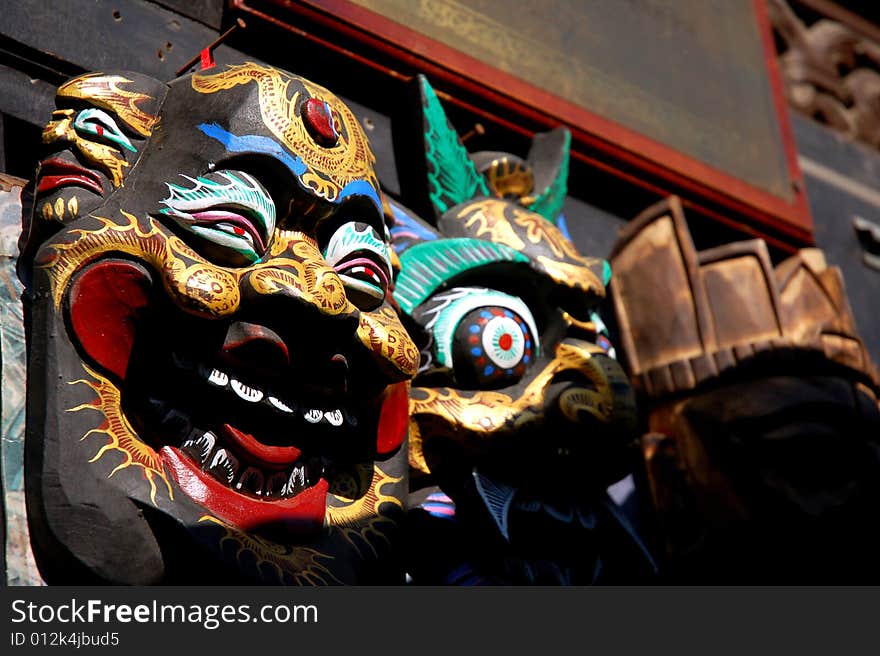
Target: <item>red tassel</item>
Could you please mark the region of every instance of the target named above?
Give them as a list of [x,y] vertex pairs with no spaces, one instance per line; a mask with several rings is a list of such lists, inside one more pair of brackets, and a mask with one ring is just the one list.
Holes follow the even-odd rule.
[[201,70],[205,70],[213,67],[217,64],[214,59],[210,48],[206,48],[201,51],[200,56],[200,66]]

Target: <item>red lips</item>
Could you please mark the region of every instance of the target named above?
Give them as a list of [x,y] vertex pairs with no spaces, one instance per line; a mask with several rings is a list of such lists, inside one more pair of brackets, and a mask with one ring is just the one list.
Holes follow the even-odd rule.
[[294,543],[315,539],[323,528],[328,482],[323,478],[315,485],[288,499],[261,500],[238,493],[199,469],[197,465],[175,448],[166,446],[161,449],[162,456],[178,486],[194,501],[227,523],[249,533],[259,533],[276,539]]
[[41,163],[37,188],[37,193],[42,194],[52,191],[60,187],[73,185],[82,187],[101,195],[103,191],[100,177],[95,173],[81,167],[58,158],[51,158]]

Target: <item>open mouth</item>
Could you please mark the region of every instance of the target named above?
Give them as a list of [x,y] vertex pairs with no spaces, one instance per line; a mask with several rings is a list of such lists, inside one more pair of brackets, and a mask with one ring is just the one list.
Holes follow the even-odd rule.
[[37,187],[37,194],[43,194],[48,193],[58,188],[66,186],[79,186],[94,192],[99,195],[103,193],[103,189],[100,178],[97,174],[93,172],[59,158],[52,158],[41,162]]
[[[143,362],[134,361],[127,379],[124,409],[141,436],[160,453],[179,486],[186,494],[222,519],[242,529],[288,539],[310,537],[322,528],[327,495],[338,479],[352,480],[355,465],[374,459],[375,431],[362,431],[361,426],[377,427],[378,409],[370,404],[354,406],[349,400],[342,403],[325,389],[286,385],[276,379],[274,383],[261,383],[253,372],[236,371],[224,363],[214,364],[175,353],[157,370],[156,358],[151,358],[149,375],[144,376]],[[381,407],[381,397],[374,404]]]
[[362,474],[376,459],[396,452],[405,437],[407,394],[405,383],[387,386],[373,374],[354,377],[351,371],[369,370],[353,342],[344,353],[327,353],[306,344],[294,354],[274,332],[257,324],[223,323],[185,315],[152,293],[151,273],[136,263],[115,258],[92,264],[78,274],[69,292],[68,320],[77,344],[87,359],[118,381],[120,409],[139,440],[159,454],[181,490],[209,513],[243,530],[293,542],[314,537],[323,527],[328,493],[356,499],[366,493],[370,483]]

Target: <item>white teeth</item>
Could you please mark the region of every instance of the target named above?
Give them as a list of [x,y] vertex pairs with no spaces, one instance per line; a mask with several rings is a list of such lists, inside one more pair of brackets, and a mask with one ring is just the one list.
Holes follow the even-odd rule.
[[302,465],[295,465],[292,470],[288,480],[285,492],[288,494],[292,494],[297,491],[306,487],[305,474],[305,467]]
[[286,492],[287,488],[288,475],[284,472],[276,472],[269,477],[267,482],[265,491],[267,495],[276,496],[281,496]]
[[248,467],[241,476],[235,486],[236,490],[241,490],[243,487],[247,490],[252,492],[257,495],[261,495],[263,490],[264,478],[263,473],[255,467]]
[[267,396],[267,401],[275,408],[283,412],[288,413],[293,413],[293,409],[288,406],[277,398],[273,396]]
[[263,392],[248,386],[233,378],[231,381],[231,386],[234,392],[241,398],[246,401],[254,403],[259,402],[263,397]]
[[306,487],[305,474],[305,469],[303,465],[295,465],[292,470],[286,484],[282,489],[282,493],[287,496],[292,495]]
[[194,441],[194,445],[198,448],[201,459],[203,463],[207,461],[209,455],[213,449],[216,443],[216,436],[210,432],[206,432]]
[[223,387],[229,382],[229,378],[227,374],[215,368],[211,372],[206,380],[211,383],[218,386]]
[[230,485],[233,482],[238,464],[238,460],[230,453],[225,449],[220,448],[216,451],[211,461],[209,468],[212,472],[216,471],[223,474]]
[[343,422],[343,415],[340,409],[335,409],[337,410],[329,411],[324,413],[324,417],[331,425],[339,427]]
[[307,411],[304,415],[304,418],[310,423],[315,424],[321,421],[324,415],[322,411],[316,409],[312,409]]

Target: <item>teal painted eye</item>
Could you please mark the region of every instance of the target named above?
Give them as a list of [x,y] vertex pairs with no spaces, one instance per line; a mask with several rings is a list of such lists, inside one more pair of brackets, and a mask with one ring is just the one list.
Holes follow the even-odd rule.
[[414,317],[431,335],[433,343],[432,355],[435,366],[451,369],[458,384],[464,387],[488,389],[506,387],[520,380],[529,366],[539,355],[538,331],[532,313],[521,299],[498,291],[484,288],[463,287],[451,289],[433,296],[416,310]]
[[165,183],[171,195],[161,202],[165,206],[160,213],[172,218],[185,230],[200,238],[201,249],[211,258],[221,263],[236,266],[252,264],[261,258],[268,248],[275,229],[276,211],[274,203],[267,190],[252,176],[242,171],[220,170],[197,178],[181,175],[190,185],[186,186]]
[[391,264],[388,241],[382,238],[372,226],[366,223],[351,221],[340,226],[333,234],[323,252],[325,260],[336,270],[345,286],[347,296],[352,303],[363,310],[375,309],[383,302],[389,286],[391,277]]
[[79,112],[74,121],[73,126],[76,131],[86,137],[98,137],[99,139],[112,142],[132,152],[137,152],[130,141],[120,129],[114,119],[109,114],[99,109],[91,108]]

